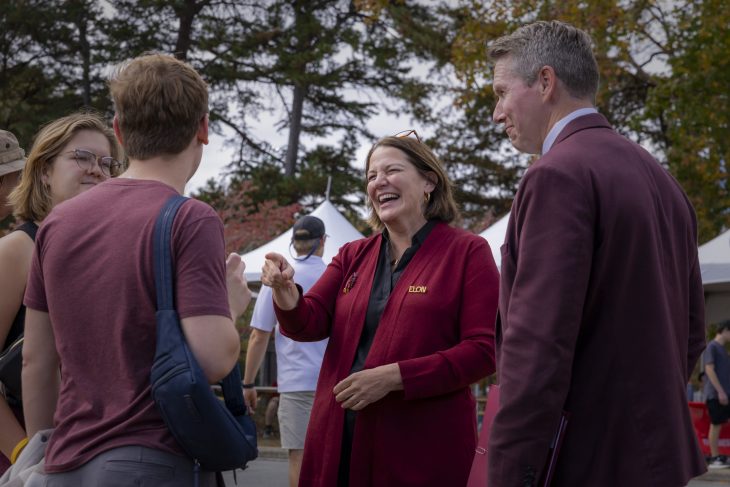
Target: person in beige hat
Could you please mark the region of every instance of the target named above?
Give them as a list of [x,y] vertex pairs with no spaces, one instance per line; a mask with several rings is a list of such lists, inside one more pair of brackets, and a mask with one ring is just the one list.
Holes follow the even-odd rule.
[[20,173],[25,164],[24,150],[20,147],[14,134],[8,131],[0,130],[0,220],[2,220],[12,213],[12,208],[7,201],[7,197],[18,183],[20,178]]

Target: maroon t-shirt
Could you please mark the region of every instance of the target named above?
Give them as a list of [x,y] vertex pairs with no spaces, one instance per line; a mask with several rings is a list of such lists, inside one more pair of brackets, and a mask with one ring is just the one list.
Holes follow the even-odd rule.
[[[153,269],[152,239],[155,221],[164,202],[176,191],[161,182],[114,178],[58,206],[45,220],[39,232],[24,302],[28,308],[49,312],[61,366],[61,388],[54,419],[55,431],[50,440],[45,459],[46,472],[60,472],[76,469],[101,452],[120,446],[136,445],[183,454],[165,425],[152,399],[150,383],[150,371],[156,344],[156,297]],[[172,233],[176,307],[181,318],[205,315],[230,316],[225,279],[225,252],[222,222],[210,206],[192,199],[184,203],[175,220]]]

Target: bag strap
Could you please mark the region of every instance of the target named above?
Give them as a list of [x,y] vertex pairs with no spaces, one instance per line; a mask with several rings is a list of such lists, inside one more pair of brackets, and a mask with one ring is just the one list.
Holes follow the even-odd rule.
[[[181,205],[190,198],[179,195],[174,195],[164,204],[155,223],[153,247],[154,251],[155,282],[157,297],[157,310],[174,310],[173,268],[171,254],[171,231],[175,216]],[[247,414],[247,409],[241,387],[242,380],[239,366],[237,362],[232,370],[221,382],[221,386],[226,406],[232,414],[239,416]]]
[[174,301],[173,272],[171,252],[171,236],[174,219],[179,208],[189,198],[176,194],[169,198],[163,206],[157,218],[154,229],[153,246],[155,273],[155,283],[157,298],[157,310],[174,310]]
[[243,395],[241,384],[242,384],[242,380],[239,365],[237,362],[230,373],[220,381],[222,392],[227,409],[235,416],[241,416],[247,414],[248,412]]

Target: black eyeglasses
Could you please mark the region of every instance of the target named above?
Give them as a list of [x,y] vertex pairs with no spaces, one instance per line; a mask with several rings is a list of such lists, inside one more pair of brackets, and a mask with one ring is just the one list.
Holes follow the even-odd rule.
[[120,162],[110,156],[99,156],[90,151],[82,149],[77,149],[68,152],[75,160],[77,164],[83,171],[91,171],[96,162],[105,176],[109,177],[114,173],[116,173],[121,166]]
[[418,134],[415,129],[408,129],[410,130],[405,130],[397,133],[392,136],[395,137],[410,137],[412,134],[418,142],[422,142]]

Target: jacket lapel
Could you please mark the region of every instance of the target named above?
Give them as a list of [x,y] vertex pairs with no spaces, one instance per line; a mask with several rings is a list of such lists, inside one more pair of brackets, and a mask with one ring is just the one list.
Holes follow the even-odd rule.
[[[340,311],[347,314],[345,329],[337,331],[338,338],[337,342],[341,348],[340,356],[346,360],[339,360],[338,375],[339,380],[348,376],[351,368],[363,329],[368,305],[374,280],[374,275],[383,236],[379,234],[371,239],[354,257],[346,270],[341,288],[339,293],[353,293],[353,300],[349,311]],[[352,285],[347,285],[349,280]]]

